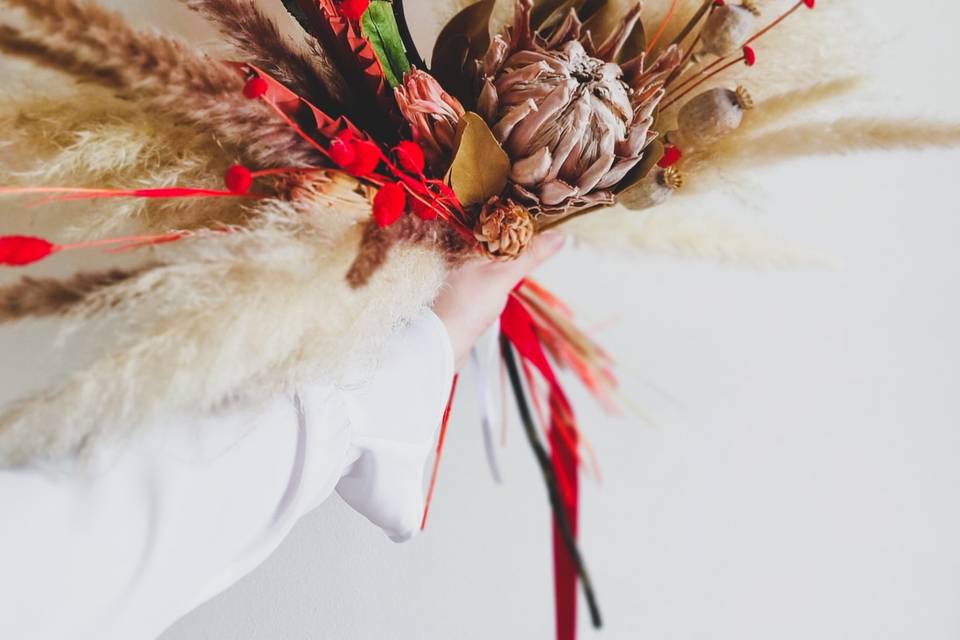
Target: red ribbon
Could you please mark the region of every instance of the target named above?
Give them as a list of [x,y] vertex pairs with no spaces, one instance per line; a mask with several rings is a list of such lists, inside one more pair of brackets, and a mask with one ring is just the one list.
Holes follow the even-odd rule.
[[[550,407],[551,411],[549,435],[552,463],[561,485],[562,501],[575,536],[577,529],[579,499],[578,466],[576,451],[576,430],[568,428],[568,421],[572,420],[572,409],[547,357],[537,333],[535,320],[515,295],[511,296],[501,317],[501,329],[522,358],[540,371],[550,388]],[[554,520],[553,531],[555,607],[557,640],[574,640],[576,636],[577,594],[577,574],[573,560],[564,544],[559,528]]]

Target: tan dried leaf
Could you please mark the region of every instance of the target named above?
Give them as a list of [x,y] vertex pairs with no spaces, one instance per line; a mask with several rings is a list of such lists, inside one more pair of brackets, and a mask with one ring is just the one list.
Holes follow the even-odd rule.
[[511,161],[484,120],[477,113],[469,112],[460,120],[456,153],[450,171],[450,184],[462,204],[468,206],[485,203],[491,198],[500,195],[506,185],[511,166]]

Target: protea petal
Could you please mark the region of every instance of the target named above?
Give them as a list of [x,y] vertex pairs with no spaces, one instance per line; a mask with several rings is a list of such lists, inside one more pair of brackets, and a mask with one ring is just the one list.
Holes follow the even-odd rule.
[[653,119],[649,117],[645,119],[635,122],[629,129],[627,138],[618,142],[615,149],[618,156],[625,158],[633,158],[639,155],[648,143],[647,134],[653,123]]
[[520,104],[510,108],[501,120],[494,125],[492,131],[495,136],[502,144],[509,138],[515,126],[531,113],[536,112],[537,108],[537,104],[532,100],[528,100]]
[[499,72],[505,60],[509,50],[509,44],[500,35],[496,35],[493,39],[489,48],[481,62],[480,71],[483,77],[488,78]]
[[617,160],[610,169],[597,184],[594,188],[598,190],[603,190],[612,188],[625,178],[628,172],[634,168],[640,161],[642,156],[626,159],[621,158]]
[[577,188],[561,180],[554,180],[543,185],[540,190],[539,196],[543,204],[550,206],[556,206],[560,205],[569,199],[578,196],[580,192]]
[[510,177],[515,183],[526,186],[532,186],[542,182],[546,177],[552,165],[552,156],[548,148],[542,147],[539,151],[528,157],[515,162],[512,167]]
[[538,107],[536,113],[518,123],[509,139],[508,144],[514,157],[525,155],[526,150],[530,149],[530,144],[541,128],[549,123],[551,119],[557,117],[569,102],[576,85],[576,81],[569,81],[557,86]]
[[614,60],[619,54],[640,18],[641,14],[641,5],[638,1],[623,18],[620,25],[598,49],[596,57],[609,61]]
[[572,40],[578,40],[581,36],[583,26],[575,9],[571,8],[563,22],[551,36],[546,45],[546,49],[555,49]]
[[495,116],[499,105],[499,95],[493,83],[488,79],[484,81],[484,85],[477,102],[478,113],[488,121],[492,120]]
[[594,163],[580,176],[580,180],[577,187],[580,192],[587,193],[593,190],[604,176],[612,167],[615,160],[615,156],[612,152],[608,154],[600,155]]

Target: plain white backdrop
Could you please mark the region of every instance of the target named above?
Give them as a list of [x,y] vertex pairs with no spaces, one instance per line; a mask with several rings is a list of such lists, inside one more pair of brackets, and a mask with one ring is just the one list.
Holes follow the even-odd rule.
[[[603,482],[584,481],[582,540],[608,626],[599,634],[582,625],[583,639],[959,640],[960,636],[960,299],[960,207],[955,194],[960,151],[854,155],[757,168],[753,178],[763,191],[762,207],[749,209],[747,220],[798,245],[833,257],[837,268],[810,267],[771,271],[657,257],[611,258],[580,250],[565,252],[539,275],[579,311],[586,322],[604,325],[599,338],[620,361],[623,390],[635,410],[620,420],[605,417],[584,394],[575,394],[581,420],[602,462]],[[172,627],[162,640],[549,639],[553,633],[549,510],[536,465],[513,418],[501,459],[506,484],[494,485],[484,462],[477,407],[467,379],[455,408],[429,530],[412,543],[398,546],[334,498],[300,525],[278,553],[240,584]],[[912,2],[871,2],[885,48],[874,64],[891,66],[886,101],[912,113],[957,114],[957,74],[947,70],[960,52],[954,40],[960,9],[945,0]],[[211,39],[176,2],[108,3],[136,10],[137,19]],[[413,20],[429,23],[430,2],[416,0]]]

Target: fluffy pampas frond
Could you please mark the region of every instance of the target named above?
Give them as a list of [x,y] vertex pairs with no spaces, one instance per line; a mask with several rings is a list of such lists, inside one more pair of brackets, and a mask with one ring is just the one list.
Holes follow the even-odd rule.
[[615,251],[625,253],[642,252],[688,259],[693,258],[764,268],[806,265],[813,266],[833,266],[833,261],[828,257],[813,251],[791,246],[783,239],[711,212],[691,214],[690,198],[679,198],[650,211],[636,211],[617,206],[584,216],[571,222],[567,230],[582,244],[606,252]]
[[960,144],[960,124],[926,122],[918,119],[844,118],[831,121],[800,124],[765,133],[752,137],[729,149],[715,159],[721,168],[746,161],[767,163],[784,160],[800,156],[838,154],[865,150],[922,149],[941,147],[954,147]]
[[767,166],[803,157],[836,155],[873,150],[889,151],[899,149],[914,150],[955,147],[960,144],[960,124],[926,121],[917,118],[909,119],[861,118],[852,117],[826,121],[800,123],[757,131],[752,127],[748,127],[718,144],[691,154],[685,161],[683,168],[685,173],[696,178],[685,190],[695,194],[707,193],[721,183],[730,184],[725,177],[731,172],[748,167]]
[[[187,185],[205,188],[220,188],[224,170],[237,156],[231,158],[212,136],[198,135],[190,125],[152,116],[133,103],[116,98],[98,87],[85,86],[67,97],[41,97],[0,104],[0,127],[8,133],[0,160],[0,180],[4,185],[95,186],[126,189]],[[55,221],[58,240],[94,239],[125,232],[158,233],[173,229],[198,229],[213,223],[234,225],[243,221],[246,210],[234,200],[210,201],[199,207],[187,200],[118,199],[85,204],[73,203],[31,210],[31,217],[41,216]],[[5,207],[26,210],[12,200]]]
[[[274,201],[261,203],[258,225],[226,234],[210,232],[156,250],[158,265],[122,282],[93,293],[84,302],[88,309],[109,308],[113,317],[128,325],[126,336],[117,340],[111,351],[88,368],[76,373],[60,388],[11,404],[0,416],[0,461],[7,467],[58,459],[92,451],[94,444],[124,435],[127,430],[156,418],[160,411],[211,410],[237,398],[250,400],[293,389],[303,383],[342,374],[347,363],[366,364],[397,324],[412,317],[433,299],[445,275],[443,260],[433,249],[406,245],[395,249],[391,260],[359,292],[350,288],[344,277],[359,244],[362,219],[369,213],[369,202],[348,190],[329,197],[322,192],[339,187],[335,183],[315,188],[297,203]],[[344,205],[363,201],[366,207]]]

